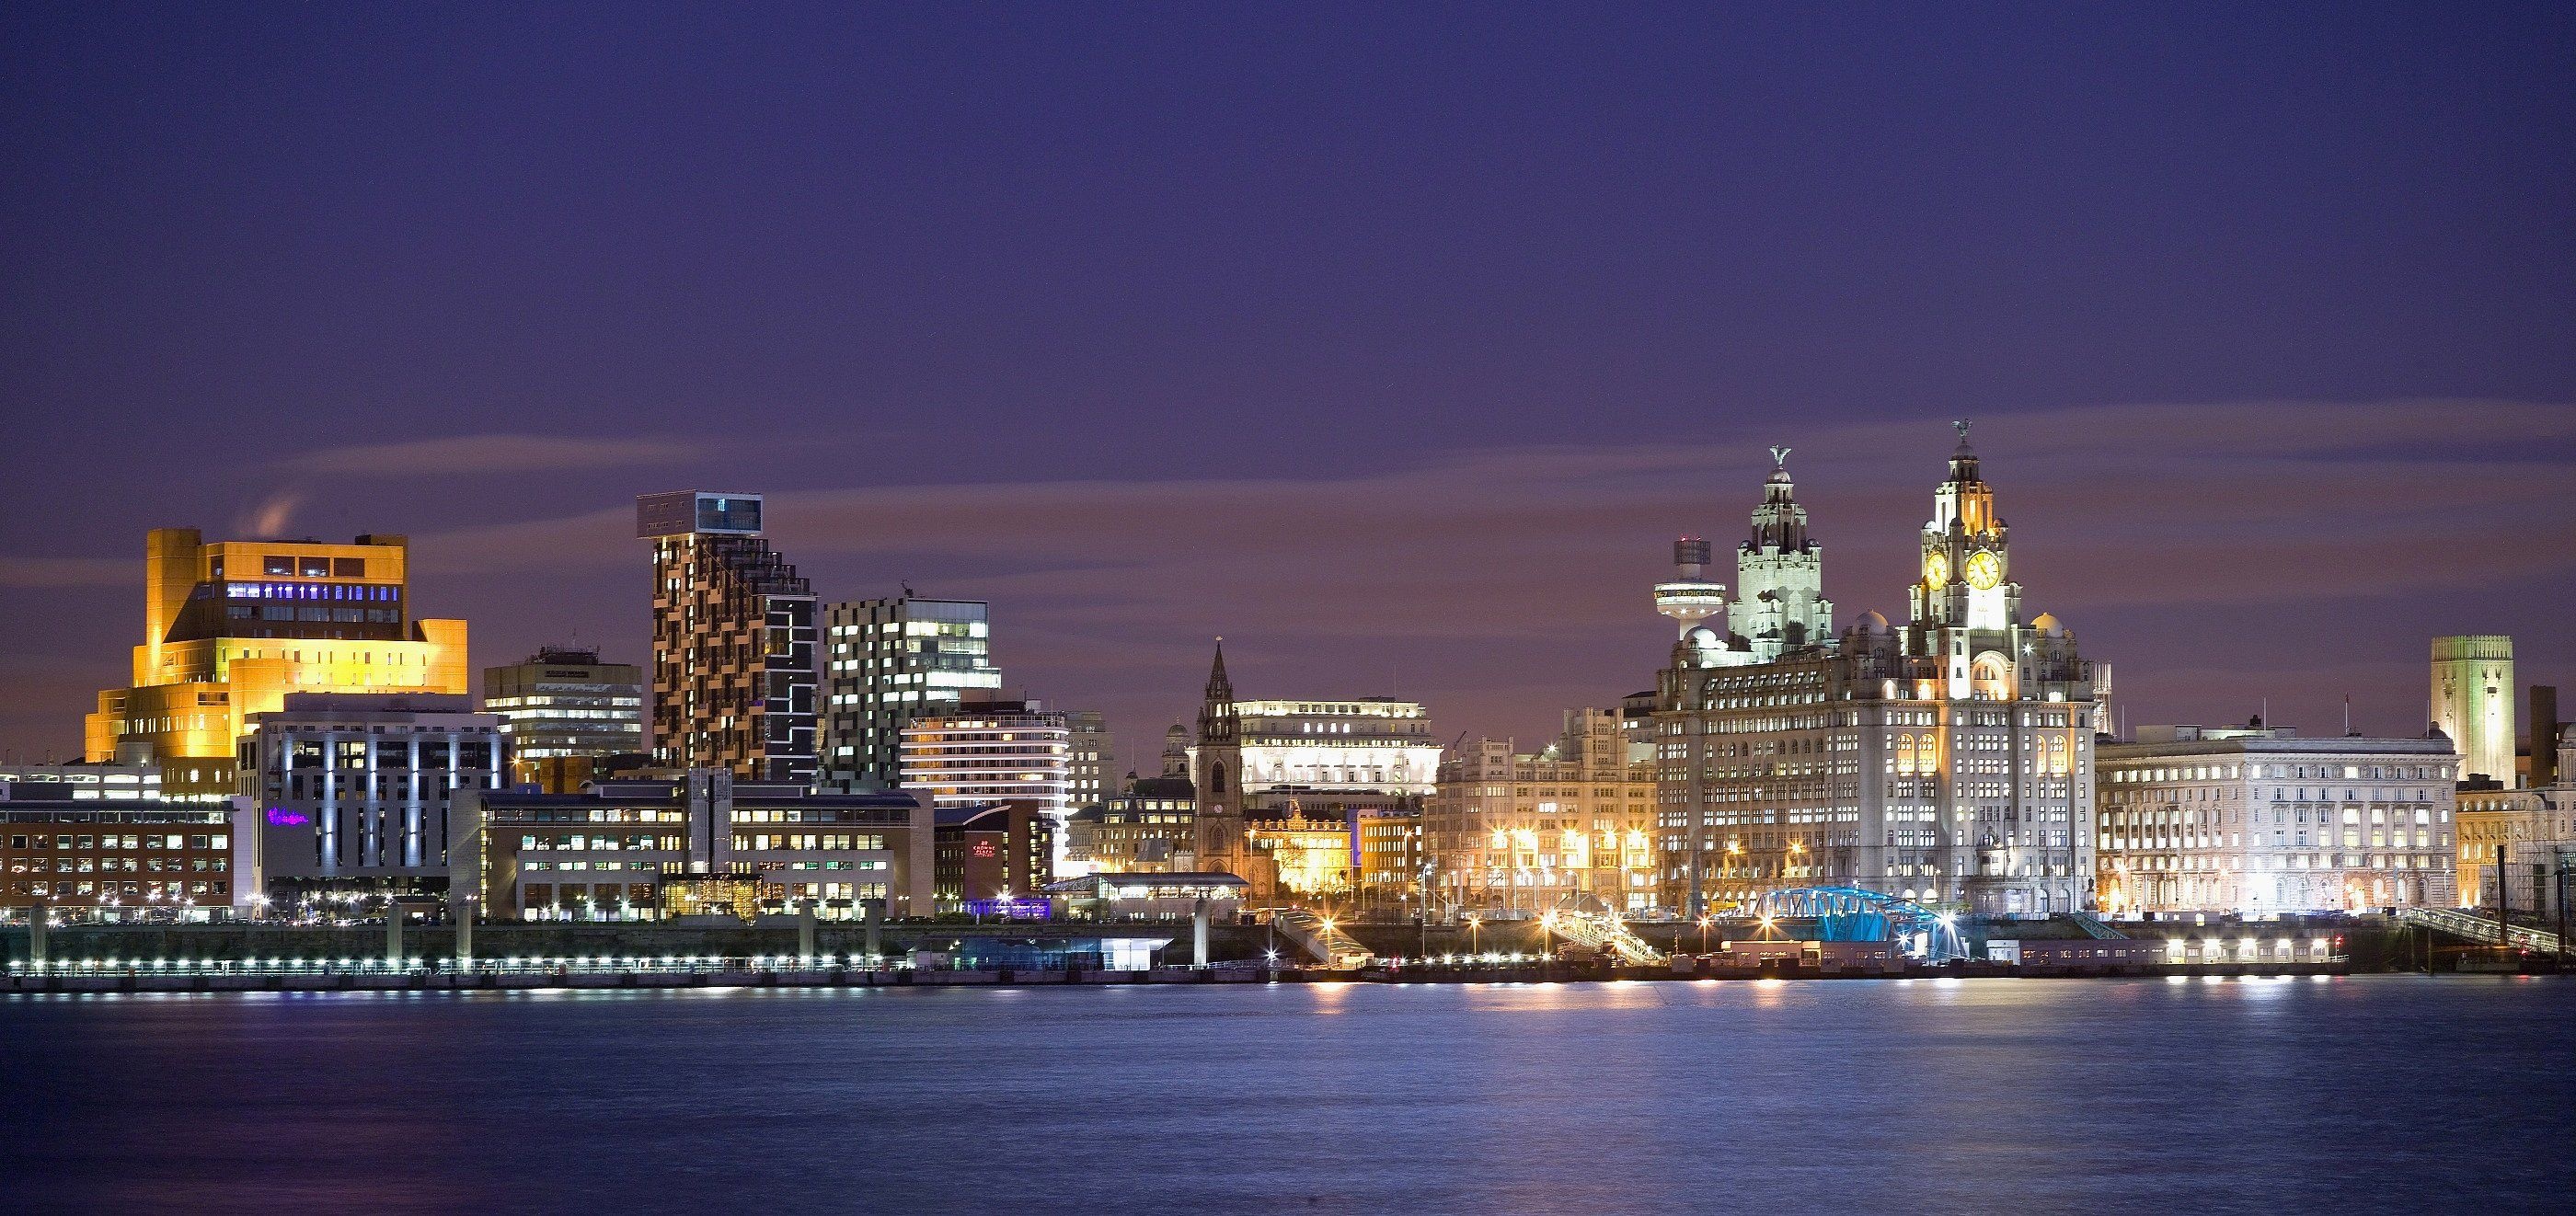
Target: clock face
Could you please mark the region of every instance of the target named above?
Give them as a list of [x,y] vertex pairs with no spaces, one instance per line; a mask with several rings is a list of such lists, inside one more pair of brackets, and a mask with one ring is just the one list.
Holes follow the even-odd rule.
[[1971,586],[1979,590],[1988,590],[2000,584],[2002,573],[2001,560],[1992,552],[1981,550],[1969,556],[1965,564],[1965,575]]
[[1925,555],[1923,569],[1926,583],[1935,588],[1948,585],[1950,578],[1949,562],[1946,555],[1936,551]]

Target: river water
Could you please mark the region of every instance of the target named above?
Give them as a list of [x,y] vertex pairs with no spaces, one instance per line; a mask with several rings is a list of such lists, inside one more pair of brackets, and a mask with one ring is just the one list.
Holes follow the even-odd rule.
[[0,1210],[326,1211],[1444,1211],[1515,1212],[2567,1210],[2576,1172],[2576,979],[2375,976],[2344,979],[1973,980],[553,993],[0,997]]

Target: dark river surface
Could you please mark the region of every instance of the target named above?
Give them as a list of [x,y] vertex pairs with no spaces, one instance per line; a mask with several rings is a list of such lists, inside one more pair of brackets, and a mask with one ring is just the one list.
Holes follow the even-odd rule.
[[1511,986],[1320,985],[972,990],[730,990],[629,994],[191,995],[0,998],[0,1211],[530,1212],[967,1211],[2345,1211],[2576,1211],[2576,979],[2382,976],[2346,979],[1685,982]]

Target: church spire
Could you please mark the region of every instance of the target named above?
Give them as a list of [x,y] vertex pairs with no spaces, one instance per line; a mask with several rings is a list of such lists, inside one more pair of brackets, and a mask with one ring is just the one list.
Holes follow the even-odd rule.
[[1233,693],[1226,669],[1222,647],[1223,638],[1219,635],[1216,639],[1214,660],[1206,688],[1206,697],[1211,702],[1223,701],[1232,702]]

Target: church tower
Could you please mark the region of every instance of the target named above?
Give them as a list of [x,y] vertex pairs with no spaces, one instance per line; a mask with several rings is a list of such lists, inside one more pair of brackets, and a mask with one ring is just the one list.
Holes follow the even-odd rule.
[[1197,746],[1190,752],[1191,772],[1196,798],[1195,843],[1199,869],[1241,874],[1244,833],[1242,790],[1240,721],[1219,638],[1197,723]]
[[1795,500],[1793,482],[1785,467],[1788,447],[1770,448],[1776,465],[1766,480],[1764,499],[1753,513],[1751,533],[1738,552],[1738,598],[1729,623],[1731,632],[1747,640],[1756,662],[1772,662],[1788,651],[1826,643],[1832,638],[1832,602],[1821,595],[1821,547],[1808,533],[1807,511]]

